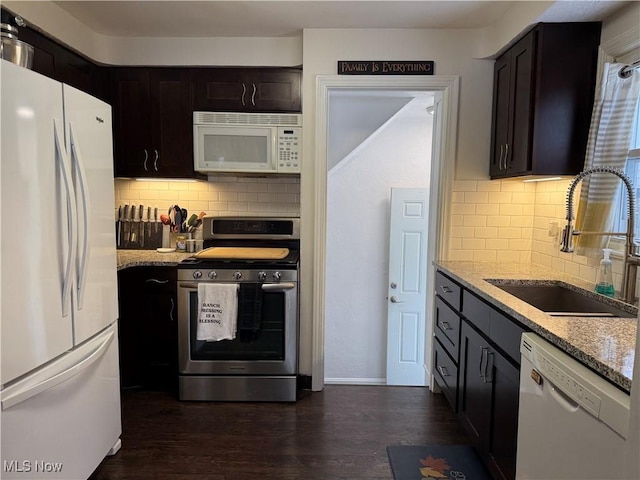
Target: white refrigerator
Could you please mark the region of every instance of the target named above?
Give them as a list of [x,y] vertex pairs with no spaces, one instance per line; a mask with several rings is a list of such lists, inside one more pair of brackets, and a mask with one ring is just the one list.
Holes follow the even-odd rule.
[[8,62],[0,60],[1,111],[0,226],[1,274],[0,363],[0,479],[87,479],[106,455],[119,451],[121,429],[117,328],[117,286],[112,153],[111,106],[80,91]]

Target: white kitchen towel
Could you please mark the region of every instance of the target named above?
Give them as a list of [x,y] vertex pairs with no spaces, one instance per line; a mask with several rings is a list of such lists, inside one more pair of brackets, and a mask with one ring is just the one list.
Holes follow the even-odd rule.
[[198,301],[199,309],[196,339],[202,341],[218,341],[227,339],[231,340],[235,338],[237,327],[238,297],[238,284],[206,283],[200,283],[198,286]]

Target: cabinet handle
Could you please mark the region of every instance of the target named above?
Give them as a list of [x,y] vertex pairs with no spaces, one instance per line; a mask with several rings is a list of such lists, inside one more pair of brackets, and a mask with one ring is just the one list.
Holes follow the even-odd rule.
[[448,374],[448,370],[447,372],[446,367],[441,366],[437,366],[437,368],[440,374],[444,377],[451,376]]
[[148,171],[147,165],[148,155],[147,149],[144,149],[145,159],[144,157],[143,166],[145,171]]
[[509,146],[508,142],[506,145],[505,143],[505,152],[504,165],[504,169],[507,170],[508,168],[509,147]]
[[171,306],[171,308],[169,314],[170,321],[172,321],[173,323],[174,319],[173,314],[175,305],[174,302],[173,298],[170,298]]
[[[491,374],[493,367],[489,368],[489,357],[493,358],[494,353],[487,350],[486,361],[485,365],[484,374],[484,380],[483,378],[484,383],[492,383],[492,379]],[[491,363],[493,366],[493,361]]]
[[169,280],[159,280],[154,278],[150,278],[145,280],[146,284],[147,283],[166,284],[169,283]]
[[481,357],[479,365],[479,370],[480,376],[482,379],[485,384],[486,382],[485,375],[486,371],[483,367],[485,360],[485,355],[487,352],[487,347],[481,347]]
[[154,149],[155,154],[154,165],[154,169],[156,172],[158,171],[157,164],[159,158],[159,154],[157,149]]
[[502,162],[504,151],[504,146],[502,143],[500,146],[499,169],[500,170],[502,170]]
[[444,321],[440,322],[442,326],[443,330],[451,330],[451,328],[448,322]]
[[452,290],[447,286],[443,285],[439,287],[445,294],[452,293]]
[[252,105],[255,106],[255,100],[256,90],[257,92],[255,83],[252,83],[253,89],[251,100]]
[[246,106],[245,100],[246,88],[245,84],[243,82],[242,87],[243,88],[242,95],[242,99],[241,97],[242,105],[245,106]]

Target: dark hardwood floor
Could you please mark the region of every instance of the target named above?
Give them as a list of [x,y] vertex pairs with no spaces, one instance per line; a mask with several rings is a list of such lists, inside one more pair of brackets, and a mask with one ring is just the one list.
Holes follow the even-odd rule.
[[169,392],[130,390],[122,392],[122,448],[115,456],[107,458],[94,473],[91,480],[311,480],[392,479],[385,448],[392,444],[468,444],[469,440],[459,426],[453,413],[442,394],[432,394],[427,388],[405,387],[328,385],[322,392],[302,392],[297,403],[226,403],[180,402]]

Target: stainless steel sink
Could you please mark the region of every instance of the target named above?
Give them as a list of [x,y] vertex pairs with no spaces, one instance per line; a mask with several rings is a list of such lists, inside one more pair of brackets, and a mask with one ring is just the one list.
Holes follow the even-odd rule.
[[544,312],[553,316],[608,317],[621,317],[626,318],[635,317],[634,308],[621,302],[603,297],[595,293],[584,290],[562,282],[538,281],[519,281],[499,280],[487,279],[488,282]]

